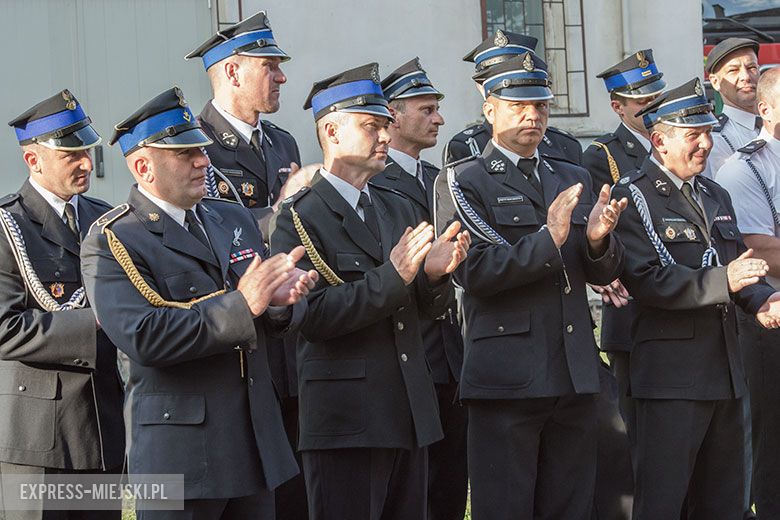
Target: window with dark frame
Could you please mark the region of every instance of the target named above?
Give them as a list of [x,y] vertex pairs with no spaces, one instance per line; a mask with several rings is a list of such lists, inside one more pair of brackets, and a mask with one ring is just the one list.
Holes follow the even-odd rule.
[[483,25],[485,38],[497,29],[529,35],[538,39],[537,53],[545,58],[553,84],[552,88],[556,98],[551,102],[551,116],[587,116],[589,112],[587,93],[587,75],[585,61],[585,49],[582,0],[481,0],[483,11]]

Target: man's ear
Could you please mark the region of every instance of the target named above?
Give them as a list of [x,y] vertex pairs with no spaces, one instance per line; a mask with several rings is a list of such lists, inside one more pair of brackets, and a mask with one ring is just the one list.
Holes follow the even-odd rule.
[[495,107],[493,103],[488,99],[484,101],[482,106],[483,114],[488,122],[492,125],[494,124],[495,116]]
[[40,173],[42,168],[41,163],[41,159],[40,155],[38,151],[32,148],[27,148],[23,153],[23,159],[26,164],[31,172]]

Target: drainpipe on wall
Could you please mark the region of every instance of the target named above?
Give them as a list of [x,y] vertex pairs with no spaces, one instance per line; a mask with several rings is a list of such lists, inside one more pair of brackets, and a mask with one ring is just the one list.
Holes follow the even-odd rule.
[[633,51],[633,47],[631,39],[630,20],[630,7],[631,0],[621,0],[621,16],[622,22],[621,26],[622,30],[622,57],[625,58]]

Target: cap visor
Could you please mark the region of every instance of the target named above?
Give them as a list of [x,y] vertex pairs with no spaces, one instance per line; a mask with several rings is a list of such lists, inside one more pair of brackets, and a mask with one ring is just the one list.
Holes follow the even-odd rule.
[[699,127],[703,126],[714,125],[718,123],[717,118],[710,112],[700,114],[693,114],[668,120],[660,120],[658,122],[677,127]]
[[427,95],[435,95],[439,101],[445,98],[443,94],[434,88],[429,86],[424,86],[417,88],[411,89],[396,97],[390,99],[390,100],[399,99],[403,99],[420,96]]
[[511,101],[524,101],[547,100],[553,99],[553,93],[548,87],[538,86],[518,86],[516,87],[502,88],[495,92],[491,93],[491,95],[499,99]]
[[207,146],[214,142],[199,128],[194,128],[172,136],[167,136],[162,139],[146,145],[146,146],[165,149],[188,148]]
[[46,141],[39,141],[39,144],[51,149],[67,151],[76,151],[88,149],[99,145],[102,141],[101,136],[93,129],[91,125],[87,125],[74,132],[59,138],[53,138]]
[[380,105],[361,105],[338,110],[339,112],[352,113],[362,113],[385,117],[386,117],[392,121],[395,121],[393,117],[389,111],[387,107]]
[[641,98],[651,96],[662,92],[666,87],[666,82],[659,78],[658,80],[652,82],[630,90],[616,90],[614,94],[629,98]]
[[267,46],[246,51],[239,54],[243,56],[258,57],[276,57],[281,58],[281,61],[288,61],[292,58],[279,48],[275,46]]

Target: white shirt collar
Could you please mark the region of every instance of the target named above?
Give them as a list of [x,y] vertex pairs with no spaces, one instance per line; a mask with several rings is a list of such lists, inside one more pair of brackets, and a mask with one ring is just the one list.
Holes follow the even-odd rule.
[[248,124],[229,113],[217,104],[216,100],[210,101],[218,113],[227,120],[229,124],[233,127],[246,143],[250,143],[252,134],[256,129],[260,131],[260,140],[262,143],[263,132],[260,117],[255,126]]
[[681,189],[684,183],[686,182],[692,186],[694,194],[697,195],[698,193],[698,189],[696,183],[696,177],[694,177],[688,181],[684,181],[657,160],[655,156],[651,154],[650,158],[670,179],[677,188]]
[[[185,221],[185,210],[178,207],[149,193],[149,192],[139,185],[138,188],[139,192],[141,193],[162,210],[176,222],[180,225],[186,228]],[[197,219],[197,212],[196,217]]]
[[388,150],[388,154],[402,169],[413,177],[417,178],[417,170],[420,160],[416,159],[405,153],[390,147]]
[[357,188],[346,181],[328,171],[324,167],[319,170],[323,178],[327,180],[356,212],[361,192],[365,192],[369,197],[370,201],[370,193],[367,184],[362,190],[358,190]]
[[722,112],[728,116],[729,120],[733,121],[741,126],[755,132],[755,122],[757,115],[732,106],[724,104]]
[[776,139],[764,126],[761,130],[757,138],[760,139],[765,140],[767,144],[765,145],[776,157],[780,158],[780,140]]
[[69,201],[65,201],[58,196],[52,193],[42,186],[31,176],[29,179],[30,183],[33,187],[53,209],[56,214],[65,222],[67,222],[64,216],[65,205],[69,202],[73,205],[77,223],[78,221],[78,195],[74,195]]
[[536,159],[537,170],[538,168],[539,160],[539,156],[538,149],[534,151],[534,154],[530,157],[524,157],[501,146],[493,138],[492,142],[495,148],[502,152],[515,166],[521,158],[532,159],[530,158]]
[[649,139],[640,133],[636,131],[627,125],[621,123],[639,142],[644,148],[647,153],[652,149],[652,145]]

